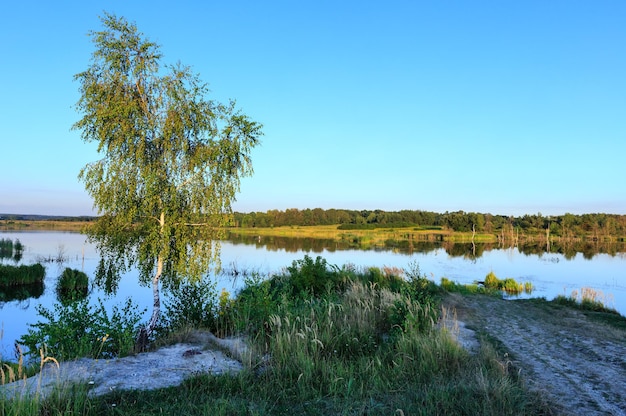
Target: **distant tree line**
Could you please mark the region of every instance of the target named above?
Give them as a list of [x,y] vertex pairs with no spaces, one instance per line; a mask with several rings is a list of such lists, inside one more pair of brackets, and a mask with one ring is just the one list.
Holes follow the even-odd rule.
[[94,221],[98,217],[92,216],[65,216],[41,215],[19,214],[0,214],[0,220],[11,221],[47,221],[70,222],[89,222]]
[[577,215],[567,213],[559,216],[545,216],[540,213],[532,215],[524,215],[519,217],[459,211],[440,213],[417,210],[406,210],[389,212],[381,210],[307,209],[295,209],[271,210],[266,212],[234,213],[233,227],[269,227],[292,226],[338,225],[340,229],[358,229],[416,227],[423,229],[437,229],[461,232],[494,233],[496,234],[522,232],[527,234],[542,233],[555,236],[570,237],[582,235],[626,237],[626,215],[597,213]]

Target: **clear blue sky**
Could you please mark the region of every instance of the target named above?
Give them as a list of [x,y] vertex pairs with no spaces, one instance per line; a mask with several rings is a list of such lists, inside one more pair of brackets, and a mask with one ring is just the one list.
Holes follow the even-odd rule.
[[223,101],[233,97],[245,114],[264,124],[263,144],[252,152],[255,174],[244,180],[234,209],[243,212],[293,208],[325,208],[486,212],[507,215],[607,212],[626,215],[626,3],[622,1],[345,1],[59,1],[25,1],[4,4],[0,19],[0,212],[73,215],[92,214],[92,203],[76,176],[83,165],[98,158],[95,147],[84,143],[70,127],[79,117],[74,108],[79,90],[73,75],[87,68],[93,47],[87,31],[101,29],[100,15],[106,10],[136,23],[140,31],[161,45],[165,62],[189,64],[211,86],[212,98]]

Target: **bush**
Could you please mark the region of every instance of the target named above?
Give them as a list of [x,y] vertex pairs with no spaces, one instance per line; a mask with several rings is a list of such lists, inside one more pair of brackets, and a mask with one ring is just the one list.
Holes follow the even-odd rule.
[[491,271],[491,272],[487,274],[485,278],[484,285],[487,288],[498,289],[500,284],[500,280],[497,277],[493,271]]
[[131,299],[127,299],[123,307],[114,306],[110,315],[106,310],[101,299],[98,299],[98,306],[90,306],[87,300],[81,300],[64,305],[57,303],[52,311],[39,305],[37,309],[38,314],[47,321],[31,324],[26,335],[22,336],[18,343],[27,347],[29,356],[39,356],[39,349],[45,349],[48,356],[52,356],[59,360],[69,360],[81,357],[108,358],[127,355],[134,351],[136,330],[144,312],[139,312],[137,306],[132,303]]
[[192,283],[186,282],[177,287],[170,290],[169,295],[164,303],[165,310],[161,327],[165,327],[166,332],[179,330],[187,327],[204,328],[215,332],[217,328],[217,320],[218,312],[216,283],[205,278],[197,282]]
[[407,283],[403,291],[411,299],[423,304],[435,304],[439,302],[439,298],[442,290],[432,281],[423,276],[417,263],[412,263],[405,271],[407,278]]
[[59,278],[56,288],[57,296],[61,303],[69,303],[86,297],[88,293],[89,279],[87,275],[83,272],[75,269],[65,268],[65,269]]
[[326,260],[319,256],[314,260],[306,254],[304,259],[294,261],[290,267],[286,267],[289,274],[289,281],[292,287],[292,294],[297,297],[306,298],[309,296],[318,296],[325,292],[333,291],[341,288],[345,282],[337,266],[329,266]]
[[65,269],[59,279],[57,286],[58,290],[66,290],[66,291],[79,289],[83,289],[88,287],[89,281],[88,276],[84,272],[74,269],[69,268],[65,268]]
[[291,288],[285,276],[275,276],[270,280],[266,280],[257,274],[253,274],[249,277],[246,277],[244,287],[233,301],[227,303],[227,309],[222,312],[220,321],[221,331],[241,331],[250,334],[263,334],[267,332],[267,324],[271,315],[277,313],[281,303],[287,303],[287,291],[291,292]]

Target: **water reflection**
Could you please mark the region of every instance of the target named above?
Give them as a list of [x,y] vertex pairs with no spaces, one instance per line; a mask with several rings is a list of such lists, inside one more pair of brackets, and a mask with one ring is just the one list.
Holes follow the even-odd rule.
[[5,302],[9,302],[16,301],[21,302],[26,300],[30,298],[36,299],[42,296],[44,292],[45,287],[43,282],[33,284],[5,287],[0,287],[0,307]]
[[23,244],[21,243],[19,239],[14,240],[2,238],[0,241],[0,262],[5,259],[12,259],[16,264],[22,259],[24,248]]
[[375,246],[365,245],[357,238],[351,239],[344,239],[337,241],[333,239],[306,238],[275,236],[258,236],[238,234],[232,231],[227,239],[234,244],[253,245],[257,248],[269,251],[285,251],[289,253],[293,253],[302,251],[315,253],[334,252],[338,250],[363,249],[368,250],[390,250],[403,254],[424,254],[434,252],[442,247],[450,257],[460,257],[472,260],[478,259],[491,250],[501,250],[516,249],[520,254],[541,256],[548,253],[561,254],[566,260],[573,260],[580,252],[585,259],[590,259],[599,254],[606,254],[614,256],[626,253],[626,243],[617,241],[584,241],[575,239],[561,240],[554,240],[547,244],[543,241],[537,240],[530,240],[513,244],[505,244],[500,242],[490,243],[479,243],[444,241],[442,236],[432,235],[428,238],[418,240],[412,239],[393,240],[389,239]]

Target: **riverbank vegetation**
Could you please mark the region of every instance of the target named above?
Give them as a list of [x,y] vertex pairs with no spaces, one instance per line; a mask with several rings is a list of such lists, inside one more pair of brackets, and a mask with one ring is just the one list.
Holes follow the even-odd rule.
[[[441,326],[443,289],[421,274],[416,264],[405,270],[375,267],[359,269],[349,265],[341,267],[330,265],[322,257],[296,260],[280,274],[268,278],[254,273],[242,273],[246,285],[235,297],[225,292],[218,293],[210,282],[183,283],[173,289],[173,301],[168,305],[162,325],[156,332],[161,339],[152,344],[177,339],[192,327],[210,330],[222,336],[244,334],[253,350],[245,370],[237,374],[194,376],[178,387],[150,391],[114,392],[102,397],[88,397],[86,387],[70,386],[42,401],[16,400],[3,402],[0,413],[9,414],[17,409],[25,414],[172,414],[454,414],[552,414],[542,398],[528,390],[518,373],[502,355],[485,340],[477,353],[470,353],[454,342],[454,328]],[[48,355],[70,359],[76,356],[102,357],[133,352],[127,341],[125,350],[107,348],[137,329],[137,322],[130,322],[131,312],[118,313],[118,323],[132,324],[121,333],[90,316],[106,314],[102,310],[90,309],[83,300],[72,304],[58,306],[56,311],[39,311],[50,322],[39,323],[25,339],[31,351],[38,351],[46,342]],[[78,336],[82,341],[59,346]],[[71,350],[73,345],[84,348]]]
[[32,265],[27,265],[13,266],[0,264],[0,287],[24,286],[25,285],[42,284],[45,276],[45,269],[41,264],[37,263]]

